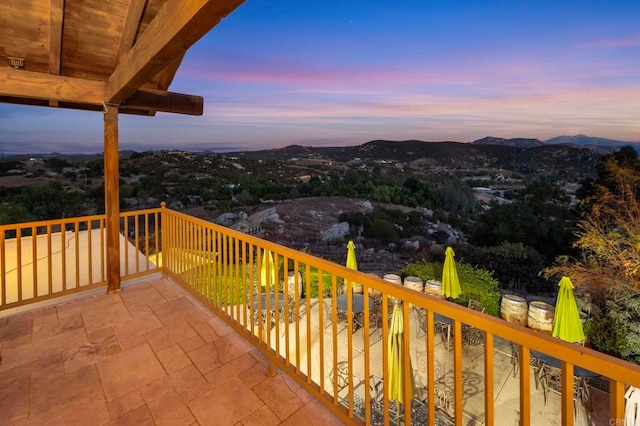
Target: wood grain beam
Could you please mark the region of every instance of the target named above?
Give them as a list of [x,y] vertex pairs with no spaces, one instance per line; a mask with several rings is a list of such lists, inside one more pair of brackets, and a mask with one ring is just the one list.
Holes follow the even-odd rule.
[[118,65],[108,80],[106,99],[108,103],[120,103],[130,96],[139,88],[166,67],[169,62],[181,55],[220,21],[238,7],[245,0],[168,0],[145,30],[138,38],[134,46],[123,56]]
[[[23,98],[0,96],[0,103],[7,103],[21,105],[45,107],[53,107],[57,108],[78,110],[85,111],[97,111],[95,112],[103,111],[103,106],[96,104],[86,104],[52,101],[37,99]],[[150,116],[154,115],[156,111],[132,109],[127,109],[126,107],[120,106],[119,111],[122,114]]]
[[172,82],[181,64],[184,57],[184,54],[177,57],[166,66],[163,70],[158,73],[154,79],[154,81],[157,81],[157,88],[160,90],[167,90]]
[[107,293],[112,293],[120,291],[120,234],[119,177],[118,125],[118,105],[107,105],[104,115],[104,164],[106,233],[107,261]]
[[16,69],[8,68],[0,68],[0,96],[52,100],[62,102],[70,102],[102,105],[104,101],[106,90],[106,82],[59,76]]
[[60,75],[61,71],[61,60],[62,42],[64,13],[64,6],[65,0],[51,0],[50,7],[50,27],[49,50],[49,74]]
[[[83,110],[101,111],[106,89],[106,82],[65,77],[8,68],[0,68],[0,103],[56,107]],[[140,115],[154,115],[156,111],[192,115],[203,115],[203,98],[199,96],[148,89],[142,89],[136,92],[120,106],[120,113]]]
[[190,115],[203,115],[203,98],[200,96],[188,95],[163,91],[147,89],[143,89],[136,92],[124,102],[120,105],[125,108],[130,109],[167,112]]
[[139,29],[143,14],[147,4],[147,0],[132,0],[129,7],[118,49],[116,57],[115,66],[117,67],[121,59],[132,47]]

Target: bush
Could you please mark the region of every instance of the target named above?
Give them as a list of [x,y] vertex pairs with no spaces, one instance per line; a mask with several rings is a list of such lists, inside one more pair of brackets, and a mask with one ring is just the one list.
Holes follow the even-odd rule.
[[454,247],[456,252],[464,262],[493,272],[495,278],[499,281],[501,289],[524,289],[529,293],[551,293],[555,291],[557,283],[541,277],[540,272],[544,269],[546,260],[538,251],[521,243],[504,242],[494,247],[476,247],[468,245],[462,245]]
[[[471,265],[461,263],[456,266],[461,287],[461,293],[459,297],[451,301],[464,306],[468,305],[469,300],[476,300],[481,302],[487,314],[499,317],[500,307],[500,294],[498,282],[489,271],[471,266]],[[417,276],[424,280],[441,280],[442,274],[443,264],[439,262],[416,262],[407,265],[402,269],[403,274]]]
[[390,243],[396,243],[400,240],[399,232],[394,223],[392,223],[383,219],[375,219],[370,228],[363,233],[364,236],[370,238],[378,239],[387,244]]
[[[310,292],[309,296],[312,298],[316,298],[320,297],[318,270],[316,269],[311,269],[310,274],[309,282],[310,288]],[[333,285],[332,280],[332,275],[327,273],[323,273],[322,278],[322,297],[331,297]],[[336,288],[340,288],[343,284],[344,279],[340,277],[336,277]],[[303,288],[303,292],[307,291],[306,290],[306,284]],[[303,277],[304,282],[306,283],[306,277]]]
[[628,349],[628,342],[626,338],[627,330],[623,324],[614,318],[606,316],[592,316],[584,323],[584,329],[587,339],[591,344],[594,349],[620,358]]

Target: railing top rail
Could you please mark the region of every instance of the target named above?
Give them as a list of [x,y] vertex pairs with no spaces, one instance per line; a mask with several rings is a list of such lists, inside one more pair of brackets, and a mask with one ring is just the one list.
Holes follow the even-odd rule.
[[[17,223],[0,225],[0,232],[5,231],[10,231],[18,229],[26,229],[34,227],[43,227],[51,225],[60,225],[79,222],[86,222],[91,221],[104,220],[106,216],[103,214],[95,215],[72,217],[31,222],[21,222]],[[161,207],[148,209],[138,210],[121,212],[120,217],[136,216],[145,214],[158,213],[161,211]]]
[[66,218],[32,222],[23,222],[19,223],[9,224],[0,225],[0,231],[8,231],[18,229],[25,229],[35,227],[42,227],[52,225],[57,225],[81,222],[104,220],[105,215],[92,215],[90,216],[85,216]]
[[120,213],[120,217],[137,216],[138,216],[146,214],[157,213],[161,212],[162,209],[159,207],[155,208],[153,208],[137,210],[129,211],[121,211]]

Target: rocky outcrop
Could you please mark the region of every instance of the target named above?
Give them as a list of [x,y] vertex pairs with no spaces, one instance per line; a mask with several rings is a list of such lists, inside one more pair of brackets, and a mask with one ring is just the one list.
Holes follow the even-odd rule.
[[345,239],[349,236],[349,222],[341,222],[334,225],[324,232],[322,233],[321,238],[322,241],[341,241]]

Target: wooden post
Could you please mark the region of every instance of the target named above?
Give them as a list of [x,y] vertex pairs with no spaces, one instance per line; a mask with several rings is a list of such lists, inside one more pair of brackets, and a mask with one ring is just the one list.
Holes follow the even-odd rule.
[[107,263],[107,293],[109,294],[120,291],[120,243],[119,172],[118,127],[118,105],[109,104],[105,105],[104,114],[104,164],[106,231]]

